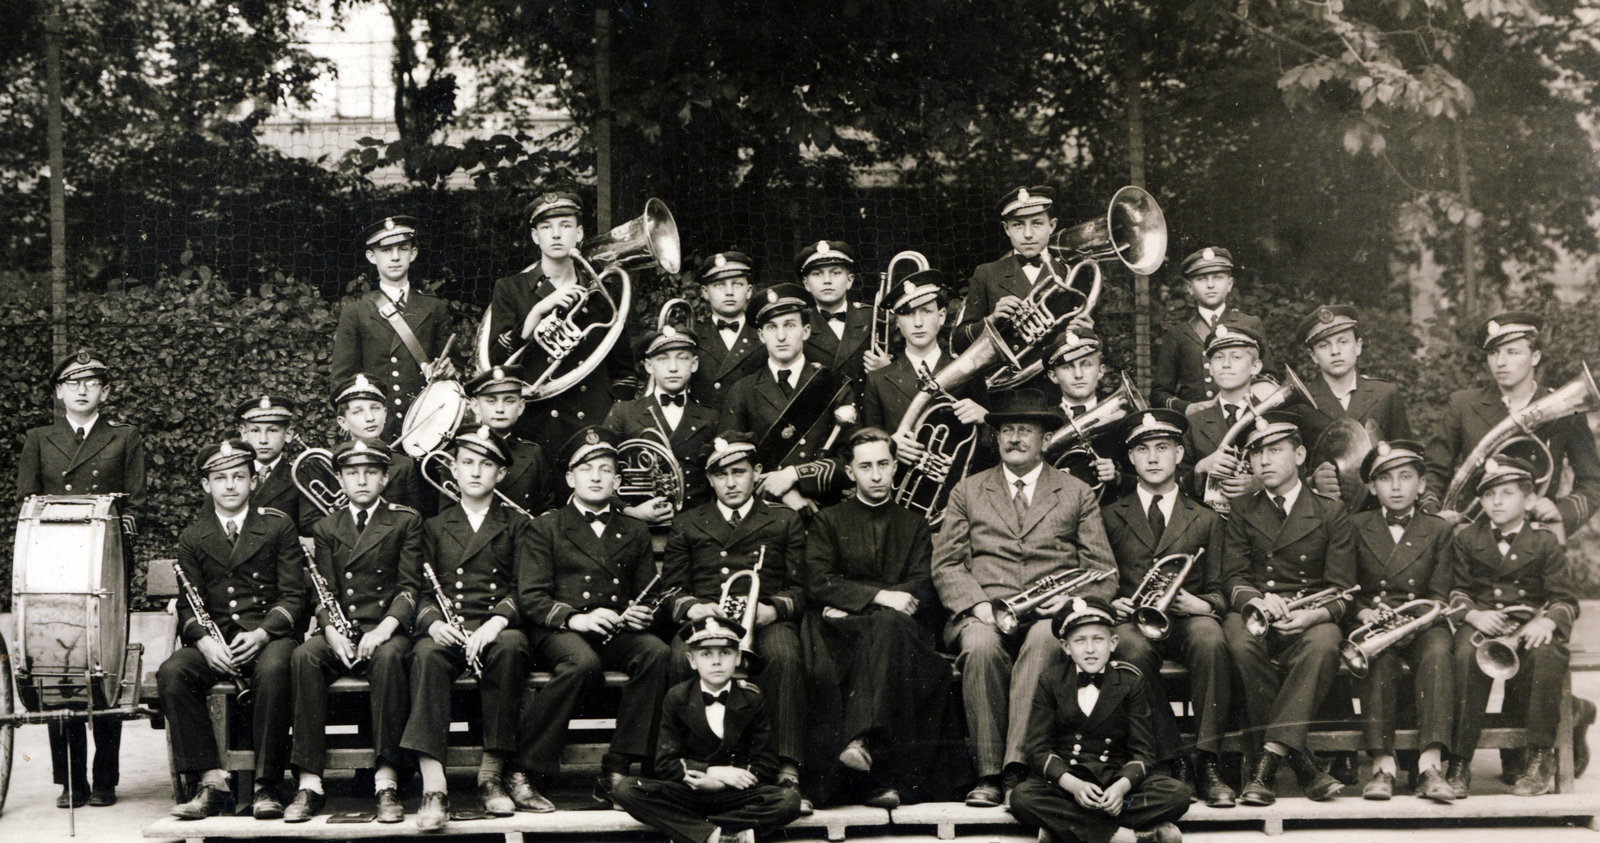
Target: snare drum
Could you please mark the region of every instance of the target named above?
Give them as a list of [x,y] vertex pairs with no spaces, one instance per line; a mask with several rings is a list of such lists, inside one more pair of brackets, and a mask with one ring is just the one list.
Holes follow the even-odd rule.
[[454,380],[441,379],[432,381],[419,393],[407,413],[397,445],[414,458],[421,458],[431,451],[436,450],[454,433],[464,417],[467,401],[464,389],[460,383]]
[[90,689],[94,691],[93,708],[115,707],[120,701],[128,628],[127,586],[117,495],[35,495],[25,500],[19,515],[14,548],[13,597],[15,627],[15,667],[18,689],[26,709],[90,708]]

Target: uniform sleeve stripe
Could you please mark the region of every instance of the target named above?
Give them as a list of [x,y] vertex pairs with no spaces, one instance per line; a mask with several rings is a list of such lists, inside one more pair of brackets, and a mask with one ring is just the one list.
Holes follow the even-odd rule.
[[294,620],[293,616],[288,610],[281,606],[274,606],[269,615],[273,612],[280,612],[293,624]]

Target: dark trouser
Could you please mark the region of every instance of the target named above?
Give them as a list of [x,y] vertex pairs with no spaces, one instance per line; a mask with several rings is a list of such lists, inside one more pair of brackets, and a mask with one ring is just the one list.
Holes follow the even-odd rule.
[[[66,785],[69,768],[74,789],[78,791],[86,791],[90,788],[87,777],[87,725],[81,721],[47,724],[55,785]],[[121,720],[104,717],[95,719],[93,728],[95,749],[93,772],[93,784],[100,787],[115,787],[119,781],[119,757],[123,724]],[[70,747],[70,765],[68,754]]]
[[653,758],[660,717],[660,707],[667,685],[670,648],[650,632],[620,631],[609,644],[597,649],[598,639],[586,639],[582,634],[569,631],[534,630],[531,635],[534,662],[551,670],[551,681],[538,691],[522,712],[516,750],[516,763],[526,770],[546,776],[557,775],[570,719],[578,703],[603,687],[605,669],[625,671],[630,678],[622,688],[610,752],[640,759]]
[[[199,649],[188,645],[173,653],[158,669],[157,683],[171,743],[174,773],[196,773],[224,767],[207,705],[207,696],[212,686],[228,677],[212,669]],[[256,758],[255,781],[275,784],[280,780],[289,757],[293,694],[289,662],[296,644],[290,638],[270,640],[245,669],[250,672],[249,706],[252,710],[252,740]]]
[[1265,741],[1280,743],[1294,750],[1306,751],[1306,736],[1309,725],[1333,686],[1339,665],[1338,646],[1343,634],[1334,623],[1320,623],[1295,636],[1286,638],[1273,631],[1259,639],[1248,632],[1239,613],[1231,612],[1223,623],[1225,638],[1241,679],[1249,730]]
[[1037,620],[1010,639],[1001,636],[996,627],[969,616],[953,620],[945,632],[947,646],[958,649],[957,665],[961,673],[962,691],[968,727],[968,746],[979,776],[998,776],[1007,764],[1025,764],[1022,749],[1036,687],[1045,668],[1055,660],[1066,658],[1051,630],[1051,620]]
[[[462,649],[442,645],[428,637],[417,640],[408,656],[411,708],[399,746],[441,761],[445,760],[451,719],[451,696],[453,683],[469,669]],[[477,684],[482,710],[484,750],[508,753],[515,749],[518,712],[527,683],[530,657],[527,638],[519,630],[504,630],[479,654],[484,670]]]
[[[295,649],[291,658],[291,673],[294,689],[294,719],[292,764],[299,770],[321,776],[324,770],[329,682],[350,673],[321,634],[317,635]],[[395,634],[376,649],[369,663],[357,665],[357,671],[365,675],[369,683],[368,700],[371,714],[373,742],[378,764],[396,764],[400,757],[400,740],[409,712],[409,692],[405,663],[413,642],[403,634]]]
[[632,777],[627,777],[614,787],[612,795],[614,802],[638,820],[663,832],[676,843],[703,843],[715,828],[721,827],[727,834],[753,828],[759,836],[770,833],[793,821],[800,815],[800,795],[795,789],[759,784],[742,790],[726,789],[714,792],[698,791],[681,782]]
[[[1558,631],[1552,641],[1538,648],[1518,650],[1520,669],[1506,684],[1504,713],[1513,721],[1521,720],[1526,730],[1528,747],[1554,747],[1559,718],[1559,703],[1566,682],[1570,656],[1567,641]],[[1463,624],[1456,632],[1453,655],[1456,686],[1456,728],[1452,751],[1459,757],[1470,759],[1477,747],[1486,716],[1486,708],[1493,682],[1476,664],[1474,647],[1470,639],[1476,629],[1469,624]],[[1520,712],[1513,707],[1513,701],[1527,700]]]
[[[752,647],[763,662],[762,669],[750,677],[767,699],[776,752],[781,758],[803,765],[807,717],[805,669],[797,624],[789,621],[778,621],[756,630]],[[672,647],[673,683],[683,681],[695,675],[687,662],[687,645],[675,637]]]
[[1182,745],[1177,723],[1160,676],[1160,668],[1164,657],[1172,657],[1186,665],[1190,672],[1189,687],[1196,720],[1196,749],[1218,755],[1222,750],[1222,739],[1227,727],[1233,680],[1233,662],[1225,641],[1221,623],[1211,615],[1194,616],[1173,616],[1168,639],[1158,642],[1149,641],[1132,622],[1120,623],[1115,630],[1118,637],[1116,658],[1130,663],[1143,672],[1155,696],[1152,702],[1156,724],[1156,735],[1161,757],[1168,757]]
[[1356,681],[1365,727],[1364,748],[1379,754],[1393,755],[1397,712],[1400,707],[1398,692],[1401,682],[1401,659],[1410,664],[1419,733],[1419,749],[1426,749],[1436,744],[1449,751],[1454,730],[1456,685],[1451,657],[1451,637],[1447,627],[1436,625],[1424,631],[1402,646],[1392,646],[1371,660],[1367,677]]
[[1175,821],[1186,813],[1189,806],[1190,788],[1177,780],[1163,775],[1149,775],[1126,795],[1122,811],[1116,817],[1103,811],[1083,808],[1074,797],[1056,784],[1034,774],[1011,791],[1011,813],[1022,823],[1047,830],[1062,843],[1107,843],[1119,826],[1142,830],[1163,822]]

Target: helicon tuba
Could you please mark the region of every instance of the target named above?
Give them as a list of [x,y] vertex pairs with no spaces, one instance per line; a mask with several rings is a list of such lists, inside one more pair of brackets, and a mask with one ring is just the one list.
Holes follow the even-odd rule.
[[[1266,381],[1259,381],[1251,386],[1251,401],[1224,435],[1219,446],[1238,457],[1242,451],[1238,442],[1239,437],[1252,426],[1260,414],[1283,406],[1295,398],[1308,402],[1312,401],[1309,392],[1293,370],[1285,365],[1285,382],[1278,386]],[[1221,481],[1233,476],[1217,472],[1206,476],[1203,503],[1226,517],[1231,511],[1231,503],[1221,485]]]
[[[1116,392],[1076,419],[1070,419],[1047,439],[1043,447],[1045,461],[1059,469],[1068,470],[1099,458],[1093,443],[1113,430],[1124,419],[1149,407],[1125,372],[1120,375],[1121,385]],[[1098,496],[1103,490],[1104,484],[1096,481],[1090,484]]]

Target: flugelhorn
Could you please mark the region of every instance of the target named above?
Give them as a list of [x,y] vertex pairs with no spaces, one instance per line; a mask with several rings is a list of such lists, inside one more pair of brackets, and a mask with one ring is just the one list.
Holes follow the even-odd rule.
[[[1068,419],[1064,425],[1048,437],[1043,447],[1044,460],[1056,468],[1066,470],[1086,462],[1092,463],[1100,457],[1094,446],[1094,441],[1113,431],[1122,420],[1135,413],[1148,409],[1147,404],[1125,372],[1120,375],[1121,385],[1115,393],[1078,418]],[[1097,481],[1090,483],[1097,495],[1103,491],[1104,484]]]
[[[453,455],[447,451],[435,450],[425,454],[419,465],[419,470],[423,478],[449,500],[459,503],[461,498],[459,486],[453,477],[455,461]],[[531,519],[535,516],[519,505],[497,487],[494,491],[494,496],[506,507]]]
[[[744,627],[745,634],[740,642],[741,660],[748,674],[760,670],[755,666],[757,657],[753,647],[753,641],[761,591],[760,572],[764,564],[766,546],[762,544],[754,565],[749,569],[734,572],[722,583],[718,610],[723,617],[736,621]],[[734,588],[741,577],[749,579],[744,593],[735,593]]]
[[[1333,586],[1310,594],[1298,595],[1286,604],[1287,614],[1303,609],[1310,610],[1320,608],[1337,600],[1345,599],[1361,591],[1361,586],[1358,584],[1342,591]],[[1241,613],[1247,632],[1258,638],[1264,637],[1271,630],[1271,624],[1282,618],[1269,618],[1265,612],[1254,605],[1246,605]]]
[[1074,569],[1058,574],[1046,575],[1022,591],[1008,598],[996,598],[991,601],[996,626],[1003,635],[1014,635],[1026,617],[1039,607],[1059,597],[1072,594],[1115,573],[1115,569],[1099,570]]
[[1390,647],[1433,625],[1436,621],[1451,614],[1440,601],[1428,599],[1414,599],[1393,610],[1381,604],[1376,607],[1379,617],[1354,629],[1340,645],[1340,656],[1352,676],[1359,678],[1367,676],[1372,660]]
[[1521,621],[1517,629],[1511,633],[1490,639],[1480,631],[1474,631],[1468,640],[1475,649],[1475,661],[1484,674],[1494,679],[1508,680],[1516,676],[1520,668],[1521,633],[1526,624],[1538,616],[1538,610],[1531,606],[1517,605],[1500,610],[1507,616]]
[[[1285,384],[1274,385],[1267,381],[1258,381],[1250,386],[1250,401],[1224,435],[1219,446],[1237,458],[1242,459],[1238,438],[1254,425],[1255,420],[1263,413],[1283,406],[1292,398],[1298,398],[1303,401],[1312,402],[1311,395],[1292,368],[1285,366]],[[1221,482],[1235,475],[1213,472],[1206,477],[1202,502],[1224,516],[1231,512],[1231,501],[1221,486]]]
[[331,451],[324,448],[307,448],[291,462],[291,480],[303,496],[309,500],[325,515],[329,514],[348,505],[348,499],[343,490],[334,467]]
[[1135,608],[1132,618],[1137,628],[1144,637],[1152,641],[1163,641],[1170,635],[1171,621],[1168,610],[1196,561],[1203,555],[1205,549],[1201,548],[1192,554],[1176,553],[1155,560],[1131,598]]
[[927,271],[931,264],[921,252],[906,250],[894,255],[887,264],[874,297],[872,326],[869,341],[869,349],[885,357],[890,355],[894,326],[894,315],[891,303],[893,295],[892,288],[895,281],[895,267],[902,262],[910,262],[915,268],[913,272]]
[[913,422],[916,440],[924,450],[917,460],[898,469],[893,496],[896,503],[922,513],[929,524],[936,526],[942,522],[946,503],[954,485],[967,475],[979,433],[979,426],[963,423],[954,412],[955,398],[936,384],[933,377],[924,371],[917,374],[923,388],[935,397]]
[[1579,375],[1562,387],[1532,401],[1520,410],[1511,413],[1487,432],[1461,463],[1454,475],[1441,503],[1441,510],[1462,512],[1467,503],[1467,492],[1487,459],[1497,455],[1513,444],[1526,442],[1543,456],[1542,474],[1536,478],[1536,492],[1542,496],[1552,483],[1554,461],[1547,444],[1532,429],[1537,425],[1576,413],[1600,410],[1600,392],[1586,363],[1582,363]]

